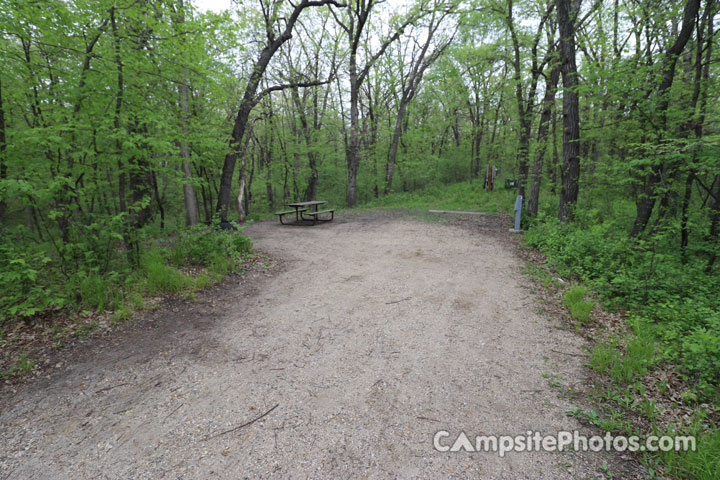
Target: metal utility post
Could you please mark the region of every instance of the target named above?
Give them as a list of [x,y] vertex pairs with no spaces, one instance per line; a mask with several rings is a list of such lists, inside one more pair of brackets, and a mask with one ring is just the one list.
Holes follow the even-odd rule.
[[518,195],[516,199],[514,210],[515,210],[515,227],[510,229],[510,232],[517,233],[522,232],[521,227],[521,213],[523,200],[522,196]]

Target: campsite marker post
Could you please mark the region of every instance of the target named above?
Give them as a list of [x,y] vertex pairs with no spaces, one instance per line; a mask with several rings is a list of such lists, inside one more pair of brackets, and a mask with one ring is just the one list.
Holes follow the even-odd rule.
[[516,199],[514,210],[515,210],[515,227],[510,229],[510,232],[514,233],[518,233],[522,232],[521,227],[521,214],[523,198],[522,196],[518,195]]

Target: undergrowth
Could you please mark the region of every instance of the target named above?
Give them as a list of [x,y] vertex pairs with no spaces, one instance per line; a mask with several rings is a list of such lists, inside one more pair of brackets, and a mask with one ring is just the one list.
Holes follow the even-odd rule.
[[[620,218],[600,215],[597,210],[576,210],[576,222],[564,225],[549,215],[542,215],[530,222],[525,236],[526,244],[545,253],[551,269],[558,274],[575,280],[576,284],[563,292],[563,302],[578,326],[586,325],[594,302],[587,299],[591,292],[606,310],[623,310],[628,318],[629,329],[624,333],[606,334],[595,341],[589,357],[590,368],[610,381],[597,387],[592,399],[597,408],[590,411],[580,409],[570,412],[606,431],[626,435],[692,435],[696,437],[696,450],[684,452],[645,452],[640,457],[653,477],[658,471],[673,477],[715,480],[720,467],[720,430],[713,419],[720,406],[720,286],[716,275],[706,270],[707,260],[703,256],[682,255],[672,244],[673,235],[660,231],[639,239],[627,238],[628,225]],[[646,396],[646,376],[653,368],[661,368],[666,364],[679,371],[686,389],[680,393],[681,401],[693,408],[692,417],[669,422],[660,420],[664,410]],[[660,382],[654,387],[660,396],[668,392],[668,384]],[[636,424],[635,418],[645,419]]]
[[[0,243],[0,260],[5,267],[0,273],[0,328],[21,321],[26,322],[55,311],[67,310],[74,311],[113,312],[116,319],[128,319],[134,310],[143,310],[146,296],[197,290],[205,288],[225,275],[239,270],[245,256],[252,252],[252,243],[248,237],[237,232],[227,232],[204,225],[178,231],[175,235],[161,241],[148,236],[144,243],[138,264],[130,263],[122,248],[120,238],[113,239],[114,248],[101,249],[88,246],[83,258],[68,262],[69,255],[77,256],[82,249],[80,245],[75,244],[68,249],[66,258],[53,257],[46,245],[39,244],[24,248],[7,237]],[[98,251],[104,254],[98,257]]]

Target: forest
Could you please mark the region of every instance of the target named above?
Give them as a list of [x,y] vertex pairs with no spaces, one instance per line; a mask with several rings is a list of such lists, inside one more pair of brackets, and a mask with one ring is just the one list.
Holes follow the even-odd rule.
[[[716,0],[657,1],[653,0],[235,0],[227,11],[207,11],[200,0],[0,0],[0,330],[5,343],[17,325],[106,311],[123,320],[157,292],[194,292],[239,269],[253,245],[245,235],[227,235],[211,226],[226,222],[238,227],[267,217],[290,201],[323,199],[338,207],[421,207],[447,202],[468,209],[512,211],[515,195],[523,196],[524,242],[543,253],[554,270],[588,287],[607,310],[627,312],[629,334],[596,347],[593,366],[626,386],[658,364],[671,365],[685,386],[677,398],[699,412],[695,425],[720,443],[716,427],[720,396],[720,73],[717,25],[720,3]],[[632,357],[642,342],[653,345],[647,358]],[[493,192],[485,188],[487,171],[497,170]],[[6,376],[19,372],[30,361],[23,356]],[[606,350],[617,350],[615,360],[600,361]]]

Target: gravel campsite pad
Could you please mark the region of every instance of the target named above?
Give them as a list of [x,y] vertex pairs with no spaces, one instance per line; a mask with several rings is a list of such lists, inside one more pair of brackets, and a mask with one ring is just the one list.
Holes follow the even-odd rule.
[[510,452],[502,458],[496,453],[438,452],[432,446],[436,431],[474,435],[523,435],[530,430],[551,434],[563,429],[595,434],[566,413],[574,407],[570,398],[548,382],[548,375],[567,385],[583,381],[583,339],[537,313],[539,307],[521,267],[505,219],[464,218],[457,221],[429,221],[408,216],[366,212],[340,215],[336,221],[312,227],[282,226],[272,220],[255,223],[246,230],[259,251],[278,261],[269,273],[250,273],[206,292],[195,302],[181,302],[144,315],[153,328],[132,330],[90,343],[84,351],[73,353],[63,367],[18,387],[18,392],[2,396],[0,478],[109,478],[124,479],[147,478],[513,478],[605,478],[607,470],[627,479],[631,466],[620,454],[583,452]]

